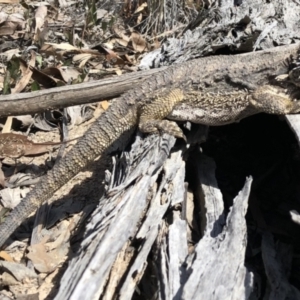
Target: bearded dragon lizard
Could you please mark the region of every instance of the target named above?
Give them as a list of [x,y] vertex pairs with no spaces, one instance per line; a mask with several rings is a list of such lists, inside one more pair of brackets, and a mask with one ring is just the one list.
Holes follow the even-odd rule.
[[98,157],[124,148],[137,128],[146,133],[168,133],[180,138],[184,138],[182,131],[175,122],[167,119],[182,120],[187,120],[201,124],[217,126],[238,121],[248,116],[262,112],[274,114],[288,114],[300,112],[300,102],[291,101],[291,96],[279,87],[273,87],[269,85],[269,76],[287,73],[287,66],[284,62],[292,55],[296,56],[300,46],[292,45],[265,51],[231,56],[217,56],[201,58],[178,65],[173,66],[156,74],[151,78],[114,100],[108,110],[104,112],[64,158],[60,160],[23,200],[15,208],[0,226],[0,248],[21,223],[44,202],[48,199],[61,187],[91,162]]

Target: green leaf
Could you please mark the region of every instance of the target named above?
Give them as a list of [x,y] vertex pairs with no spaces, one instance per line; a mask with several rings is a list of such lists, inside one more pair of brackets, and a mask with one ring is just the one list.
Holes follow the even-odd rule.
[[9,70],[8,71],[7,69],[4,77],[3,88],[3,92],[4,96],[5,94],[9,94],[11,93],[10,84],[11,79],[11,75]]
[[36,91],[40,90],[40,86],[35,80],[31,85],[31,91]]
[[16,57],[15,54],[7,64],[7,71],[11,72],[10,73],[11,78],[13,78],[16,82],[18,78],[18,76],[20,73],[20,63],[18,57]]
[[36,61],[38,65],[39,69],[42,65],[43,59],[41,55],[36,55]]

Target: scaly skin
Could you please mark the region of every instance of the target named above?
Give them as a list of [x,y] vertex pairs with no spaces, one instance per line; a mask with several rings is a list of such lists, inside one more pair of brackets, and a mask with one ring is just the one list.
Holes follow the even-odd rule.
[[[125,94],[117,103],[113,103],[105,113],[99,118],[95,122],[88,131],[59,163],[43,177],[33,190],[27,194],[25,198],[18,204],[12,212],[0,226],[0,247],[20,224],[45,201],[51,197],[55,192],[77,174],[92,161],[98,157],[107,153],[121,149],[127,144],[138,124],[138,118],[141,119],[140,125],[144,131],[150,130],[151,132],[155,132],[155,125],[159,125],[161,119],[168,115],[176,103],[182,101],[182,93],[178,93],[171,91],[163,95],[164,104],[163,108],[159,105],[154,105],[150,112],[146,109],[137,101],[131,100],[137,97],[145,97],[145,92],[140,90],[134,90]],[[158,82],[164,85],[167,84],[166,78],[172,79],[171,76],[164,78],[153,80],[148,84],[148,88],[158,89]],[[151,128],[146,125],[149,118],[153,123]],[[177,137],[181,137],[181,130],[177,133],[173,132]],[[160,98],[153,101],[160,101]]]
[[198,123],[209,125],[221,125],[231,123],[250,115],[264,111],[270,113],[282,114],[299,112],[299,104],[292,102],[288,96],[269,87],[258,88],[253,92],[249,92],[244,89],[246,81],[252,86],[268,83],[269,74],[281,74],[287,72],[287,68],[283,63],[291,54],[296,55],[299,47],[295,45],[288,52],[284,48],[275,50],[232,56],[219,56],[203,58],[172,67],[155,75],[140,86],[126,93],[121,97],[113,102],[109,109],[101,116],[63,159],[55,166],[17,206],[0,226],[0,246],[1,248],[7,239],[22,222],[56,191],[77,174],[92,161],[100,156],[122,148],[127,144],[137,126],[144,132],[154,133],[159,132],[171,133],[177,137],[184,137],[181,131],[175,122],[165,120],[165,117],[182,120],[188,120]]

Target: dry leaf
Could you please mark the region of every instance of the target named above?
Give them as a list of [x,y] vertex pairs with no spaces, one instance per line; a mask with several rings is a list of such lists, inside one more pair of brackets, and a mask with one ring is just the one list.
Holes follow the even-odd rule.
[[153,42],[151,46],[152,46],[153,50],[158,49],[161,47],[161,44],[159,40],[155,37]]
[[97,20],[101,19],[107,15],[108,15],[108,11],[104,9],[97,9],[96,14],[97,12]]
[[22,74],[20,81],[16,84],[15,88],[12,88],[11,91],[12,94],[18,93],[24,90],[25,86],[26,87],[30,80],[33,72],[32,71],[30,68],[35,66],[35,63],[36,55],[34,51],[31,51],[31,59],[28,66],[27,64],[24,60],[20,59],[19,58],[21,72]]
[[85,113],[85,105],[77,105],[75,106],[67,107],[66,110],[68,117],[69,115],[70,121],[70,127],[71,129],[74,125],[78,125],[86,121],[87,120],[87,116]]
[[33,38],[34,41],[38,41],[39,39],[39,33],[42,32],[42,29],[44,25],[46,16],[47,16],[47,6],[43,5],[42,5],[38,7],[35,13],[35,34]]
[[123,28],[119,26],[115,26],[114,25],[113,30],[115,33],[116,34],[123,40],[124,40],[128,42],[130,41],[130,37],[126,34],[126,30]]
[[[6,179],[7,184],[6,185],[11,187],[13,188],[7,188],[2,191],[7,190],[7,192],[1,194],[2,198],[3,206],[12,208],[16,206],[19,202],[21,198],[20,197],[24,198],[26,195],[30,190],[30,188],[25,188],[24,185],[29,185],[37,183],[39,180],[37,176],[36,178],[34,174],[40,175],[36,171],[35,167],[28,167],[30,168],[26,168],[26,171],[30,169],[29,173],[25,173],[19,172],[10,176]],[[17,195],[15,200],[14,195]],[[22,186],[22,189],[19,188]],[[3,200],[5,197],[5,201]]]
[[74,4],[74,2],[70,1],[61,0],[57,1],[59,2],[59,7],[62,9],[70,6]]
[[5,208],[13,209],[15,207],[20,203],[21,199],[21,191],[20,187],[15,187],[17,188],[6,188],[2,190],[0,190],[1,202]]
[[[58,80],[49,76],[41,71],[33,67],[30,67],[31,71],[33,72],[32,74],[32,78],[37,82],[42,85],[46,88],[50,88],[58,86],[57,85]],[[63,82],[60,83],[64,84]]]
[[141,34],[134,32],[133,31],[130,37],[132,42],[133,49],[138,52],[142,52],[146,50],[147,48],[147,44],[144,38],[143,38]]
[[8,36],[10,36],[14,34],[15,30],[15,28],[11,28],[10,26],[1,26],[0,31],[0,36],[10,35]]
[[6,186],[5,181],[5,176],[2,169],[2,164],[0,161],[0,185],[4,188]]
[[61,67],[50,67],[43,70],[43,73],[50,76],[54,77],[61,80],[65,81],[66,83],[78,78],[78,76],[81,74],[76,69],[72,67],[63,66]]
[[90,66],[94,68],[95,69],[90,69],[89,72],[89,74],[99,74],[99,70],[103,70],[103,64],[104,63],[100,62],[89,61]]
[[29,82],[30,79],[32,78],[37,82],[47,88],[51,88],[56,86],[57,85],[57,81],[51,77],[45,74],[34,67],[35,63],[35,52],[31,50],[31,60],[29,64],[29,65],[21,58],[20,57],[16,58],[14,58],[18,60],[20,64],[20,68],[22,72],[22,76],[20,81],[19,81],[14,89],[12,89],[12,93],[16,93],[22,91],[26,86]]
[[18,4],[19,2],[19,0],[0,0],[0,3],[14,4]]
[[129,41],[119,38],[117,38],[115,39],[113,40],[122,46],[125,47],[127,47],[129,43]]
[[37,270],[42,273],[50,273],[54,271],[58,265],[59,261],[56,256],[53,250],[49,253],[47,253],[46,247],[44,243],[39,243],[28,247],[29,252],[27,256],[32,262],[36,270]]
[[0,24],[1,24],[7,21],[8,17],[8,14],[4,13],[6,12],[1,11],[0,14]]
[[120,76],[121,74],[122,76],[122,72],[123,73],[121,69],[117,69],[116,68],[115,73]]
[[10,14],[10,15],[2,11],[0,13],[0,24],[5,23],[3,22],[7,22],[20,23],[18,24],[25,22],[24,16],[18,13]]
[[20,30],[25,28],[25,22],[24,17],[20,14],[17,13],[8,15],[4,12],[0,12],[0,25],[1,23],[0,30],[0,35],[10,35],[10,38],[20,38],[17,33],[15,36],[15,32],[17,29],[19,33],[20,31]]
[[79,64],[79,68],[83,68],[86,63],[89,59],[93,57],[93,55],[86,53],[80,53],[82,54],[78,54],[73,57],[73,62],[76,63],[80,62]]
[[55,50],[61,50],[74,51],[78,51],[79,49],[72,45],[68,43],[62,43],[58,44],[54,43],[45,43],[44,47],[42,49],[45,47],[51,47]]
[[39,276],[34,272],[35,271],[31,269],[22,264],[13,262],[4,261],[0,261],[0,267],[3,269],[7,270],[11,274],[20,282],[26,280],[27,280],[30,278],[36,278]]
[[115,65],[124,65],[124,62],[122,58],[116,54],[113,50],[107,49],[105,49],[107,53],[106,58],[106,59],[110,64]]
[[107,110],[109,106],[109,102],[105,100],[100,102],[101,106],[104,110]]
[[128,62],[127,63],[127,64],[132,65],[136,65],[136,63],[137,63],[135,58],[134,56],[130,56],[127,54],[125,54],[124,57],[124,61]]
[[19,134],[9,133],[2,133],[0,136],[0,158],[10,157],[11,158],[19,158],[23,156],[34,155],[45,153],[51,151],[53,147],[61,145],[63,142],[54,143],[50,142],[46,143],[35,143],[29,140],[28,137]]
[[1,258],[6,261],[11,262],[13,262],[14,261],[10,255],[6,252],[4,251],[0,251],[0,258]]
[[141,23],[143,18],[143,14],[141,13],[140,13],[137,18],[137,24],[140,24]]
[[144,10],[147,6],[147,2],[145,2],[141,4],[134,12],[134,14],[136,14]]
[[68,253],[70,246],[69,239],[70,241],[70,221],[65,220],[60,223],[59,228],[51,231],[52,239],[55,241],[46,243],[50,236],[45,237],[40,243],[32,245],[28,248],[29,252],[27,256],[32,262],[35,268],[40,272],[45,273],[49,273],[54,271]]
[[7,21],[13,22],[14,23],[22,24],[26,21],[25,20],[24,16],[18,13],[16,13],[8,15],[8,17]]
[[57,44],[55,43],[46,43],[42,46],[41,51],[43,53],[57,55],[60,59],[64,56],[62,55],[79,54],[84,53],[93,55],[97,56],[101,56],[103,55],[96,50],[87,49],[83,49],[77,48],[70,44],[66,43]]
[[0,53],[0,56],[5,56],[7,60],[7,61],[11,60],[11,58],[15,55],[17,57],[19,57],[20,50],[17,48],[15,49],[11,49],[2,53]]
[[7,117],[6,121],[4,127],[3,125],[2,133],[9,133],[11,130],[12,122],[13,118],[14,117],[10,116],[8,117]]
[[70,44],[66,43],[57,44],[55,43],[44,43],[44,44],[41,48],[41,53],[44,53],[49,56],[49,55],[53,55],[58,56],[59,61],[60,60],[62,59],[64,54],[67,53],[71,52],[75,54],[76,53],[81,53],[78,49]]
[[[35,13],[35,15],[36,21],[37,19],[41,20],[45,21],[44,20],[47,15],[47,6],[43,5],[42,5],[38,7]],[[37,28],[39,24],[36,24],[36,26]]]

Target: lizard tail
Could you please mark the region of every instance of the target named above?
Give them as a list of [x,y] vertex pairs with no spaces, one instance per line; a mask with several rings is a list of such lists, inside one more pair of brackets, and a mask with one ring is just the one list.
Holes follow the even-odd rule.
[[47,175],[43,177],[33,190],[27,194],[25,198],[18,204],[2,224],[0,224],[0,248],[5,242],[18,226],[45,201],[51,197],[55,192],[77,174],[92,161],[104,154],[124,147],[137,123],[136,118],[136,113],[132,107],[129,108],[125,102],[119,101],[116,105],[112,105],[91,127],[88,131],[77,143],[64,158],[59,161]]

